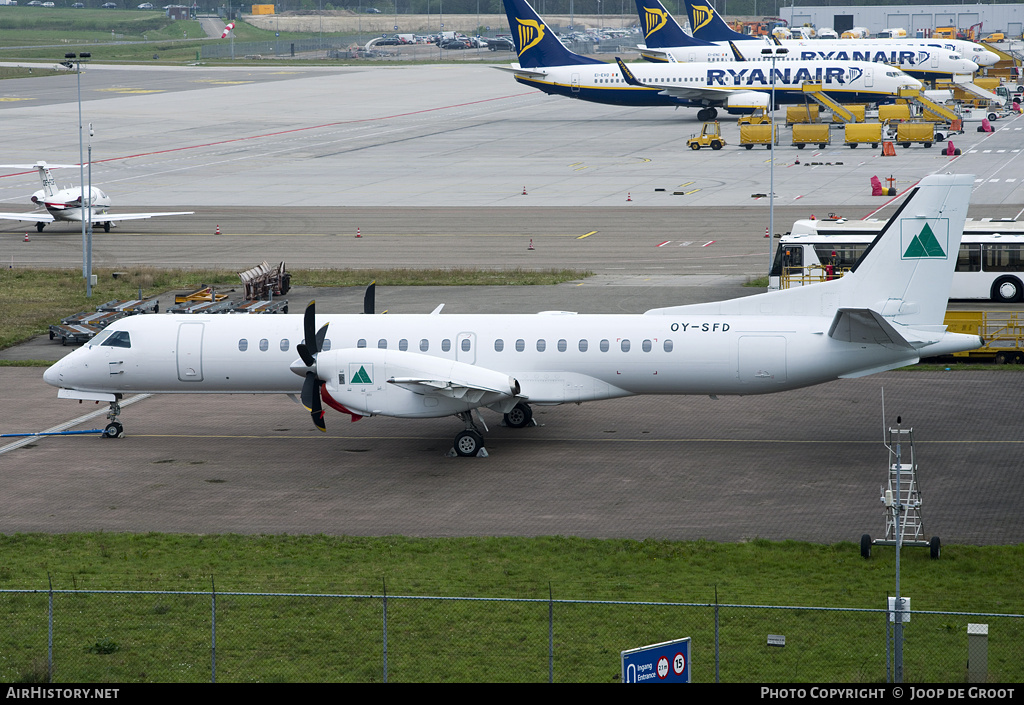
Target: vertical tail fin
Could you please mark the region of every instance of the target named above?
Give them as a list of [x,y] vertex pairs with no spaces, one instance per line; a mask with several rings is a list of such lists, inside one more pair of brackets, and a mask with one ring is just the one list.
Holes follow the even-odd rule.
[[711,42],[746,40],[754,39],[733,30],[725,23],[707,0],[685,0],[691,31],[694,37],[701,40]]
[[942,325],[974,180],[974,175],[936,174],[924,178],[914,189],[858,262],[851,274],[839,280],[842,305],[869,308],[895,323],[911,326]]
[[520,66],[524,68],[539,68],[557,66],[604,63],[574,53],[566,48],[544,22],[526,0],[503,0],[510,29],[515,43]]
[[655,49],[695,46],[710,46],[710,42],[695,39],[685,33],[676,21],[659,0],[635,0],[637,9],[645,39],[645,43],[648,48]]
[[58,190],[54,179],[46,162],[40,161],[33,165],[39,174],[42,184],[45,199],[53,196]]

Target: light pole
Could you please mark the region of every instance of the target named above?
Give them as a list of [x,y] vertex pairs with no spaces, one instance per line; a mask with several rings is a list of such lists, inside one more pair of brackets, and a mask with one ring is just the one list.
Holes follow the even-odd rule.
[[91,298],[92,291],[91,280],[91,242],[89,242],[91,230],[87,238],[87,224],[84,209],[89,208],[91,214],[91,190],[87,193],[84,170],[84,158],[81,88],[80,78],[82,61],[88,61],[91,57],[91,53],[87,52],[77,53],[66,53],[64,59],[68,62],[74,62],[76,68],[80,153],[80,205],[81,209],[83,260],[83,276],[86,280],[86,291],[87,297]]
[[776,109],[775,96],[776,72],[775,66],[777,58],[782,57],[789,53],[786,47],[773,47],[760,50],[763,56],[770,57],[771,63],[771,75],[770,82],[771,86],[770,105],[771,116],[770,123],[770,147],[771,151],[770,164],[769,218],[768,241],[768,271],[770,276],[772,265],[774,226],[774,160],[776,133],[775,113]]

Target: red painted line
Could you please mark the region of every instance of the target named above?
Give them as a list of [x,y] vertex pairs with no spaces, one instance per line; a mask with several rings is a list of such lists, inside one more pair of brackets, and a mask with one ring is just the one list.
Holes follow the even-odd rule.
[[916,187],[919,182],[919,180],[889,200],[881,206],[863,217],[862,220],[865,220],[871,217],[895,201],[904,196],[907,192]]
[[715,240],[712,240],[707,242],[701,247],[706,247],[716,242]]
[[668,240],[662,242],[655,246],[658,247],[662,247],[670,243],[672,241]]
[[[377,117],[328,123],[236,138],[162,150],[158,150],[92,161],[96,164],[119,161],[128,159],[176,152],[215,146],[284,135],[306,131],[328,128],[342,125],[385,120],[463,107],[495,101],[537,94],[533,91],[518,94],[514,94],[493,98],[473,101]],[[30,171],[0,175],[0,178],[36,173],[34,169]]]

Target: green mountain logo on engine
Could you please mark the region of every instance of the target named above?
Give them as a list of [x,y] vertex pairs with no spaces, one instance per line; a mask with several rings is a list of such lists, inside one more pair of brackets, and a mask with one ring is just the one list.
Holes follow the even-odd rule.
[[[943,220],[930,223],[925,223],[923,228],[915,235],[903,238],[904,248],[902,259],[947,259],[946,249],[940,241],[944,240],[948,246],[948,221]],[[916,224],[904,222],[905,226],[916,228]]]
[[[357,371],[351,377],[350,384],[373,384],[371,376],[367,371],[366,366],[360,364]],[[372,371],[372,364],[369,369]]]

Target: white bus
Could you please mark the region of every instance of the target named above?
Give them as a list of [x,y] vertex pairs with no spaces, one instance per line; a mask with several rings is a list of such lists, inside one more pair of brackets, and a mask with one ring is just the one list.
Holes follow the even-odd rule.
[[[769,277],[769,290],[811,284],[839,277],[852,269],[860,257],[882,229],[886,221],[874,219],[855,221],[831,218],[819,220],[800,220],[795,222],[792,231],[780,238]],[[987,299],[1003,303],[1024,301],[1024,222],[1008,219],[970,219],[966,221],[950,295],[950,299]]]

